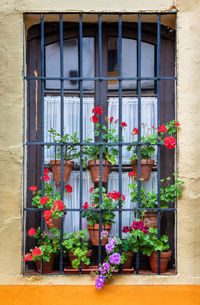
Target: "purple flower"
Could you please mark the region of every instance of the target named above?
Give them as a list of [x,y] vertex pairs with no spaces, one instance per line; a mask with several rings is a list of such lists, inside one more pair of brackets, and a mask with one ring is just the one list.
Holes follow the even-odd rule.
[[98,268],[99,272],[104,275],[105,275],[110,268],[110,264],[108,262],[104,262],[106,263],[102,263],[104,264]]
[[113,244],[117,244],[117,238],[115,236],[112,240]]
[[97,289],[101,289],[103,286],[105,281],[105,277],[101,275],[96,279],[95,284],[95,285]]
[[116,265],[118,265],[120,263],[121,259],[121,257],[119,253],[114,253],[110,256],[109,260],[111,264],[112,263]]
[[115,247],[113,243],[108,243],[108,245],[107,243],[105,247],[106,251],[106,252],[111,253],[113,251],[114,247]]

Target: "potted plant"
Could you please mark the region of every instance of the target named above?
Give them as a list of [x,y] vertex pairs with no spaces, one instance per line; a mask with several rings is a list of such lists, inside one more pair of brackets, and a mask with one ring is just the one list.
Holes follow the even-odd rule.
[[70,265],[73,268],[77,269],[82,262],[82,269],[86,269],[87,267],[90,263],[90,258],[92,254],[92,250],[88,250],[88,245],[87,230],[80,230],[79,232],[73,233],[68,236],[64,233],[64,241],[62,242],[64,254],[68,254]]
[[168,238],[166,235],[162,235],[159,240],[158,237],[158,232],[156,228],[149,227],[149,231],[147,237],[143,244],[141,245],[142,251],[143,254],[148,256],[151,271],[154,273],[158,273],[158,250],[160,253],[160,273],[165,273],[167,270],[168,263],[170,259],[172,254],[172,250],[169,250]]
[[119,267],[120,265],[125,263],[126,259],[126,257],[123,253],[120,255],[119,247],[122,245],[122,241],[118,238],[114,237],[115,238],[109,238],[108,242],[105,247],[107,255],[103,263],[99,265],[98,269],[99,275],[95,282],[96,289],[100,289],[104,286],[105,282],[112,278],[113,273],[117,273],[119,271]]
[[[94,135],[96,139],[96,143],[100,143],[100,139],[101,127],[102,129],[102,141],[105,142],[118,143],[119,138],[115,128],[118,120],[114,120],[113,116],[107,119],[107,125],[102,124],[102,128],[100,125],[98,115],[102,115],[103,111],[102,111],[101,107],[95,107],[92,111],[94,115],[91,118],[94,125]],[[88,164],[93,182],[96,183],[100,181],[100,146],[88,145],[87,147],[83,147],[83,154],[85,155],[84,162],[86,164],[88,160]],[[108,173],[109,175],[111,164],[116,164],[116,157],[119,153],[119,150],[115,146],[104,145],[102,148],[102,182],[106,184],[108,177]],[[90,137],[85,140],[87,143],[91,143],[93,141]]]
[[[65,216],[66,212],[63,210],[67,207],[65,207],[62,200],[61,199],[61,192],[55,192],[54,196],[53,193],[53,185],[50,183],[45,182],[44,185],[44,196],[42,196],[42,191],[38,190],[36,186],[32,186],[28,189],[33,192],[32,205],[37,207],[41,209],[42,208],[46,208],[43,215],[46,222],[48,228],[55,228],[59,229],[60,228],[61,220],[61,216]],[[43,178],[44,181],[48,181],[49,177],[48,175],[50,170],[46,169],[45,170]],[[67,192],[71,192],[72,190],[71,186],[67,185],[66,184],[65,189]]]
[[99,188],[94,188],[92,191],[91,203],[85,202],[82,207],[84,210],[82,213],[82,217],[86,217],[87,221],[87,227],[89,231],[91,241],[93,245],[98,246],[99,244],[99,230],[101,229],[102,233],[101,238],[101,245],[104,246],[107,242],[108,238],[112,225],[114,222],[115,215],[114,210],[118,207],[120,200],[124,205],[125,196],[120,194],[119,192],[114,191],[113,193],[109,192],[107,195],[106,190],[103,186],[102,189],[102,200],[101,205],[102,215],[102,228],[99,227],[99,212],[96,211],[99,209],[99,200],[100,192]]
[[[67,182],[69,178],[71,172],[74,165],[74,161],[72,161],[80,156],[80,152],[78,150],[78,146],[73,144],[76,144],[80,142],[76,131],[73,135],[65,134],[62,137],[55,129],[51,128],[51,129],[47,131],[51,134],[54,143],[60,143],[64,145],[68,142],[69,144],[69,142],[72,144],[68,145],[67,149],[66,151],[63,147],[63,160],[64,158],[63,166],[64,178],[64,182]],[[52,168],[53,176],[55,182],[60,183],[61,181],[61,160],[57,160],[57,159],[61,159],[61,146],[59,145],[57,149],[57,152],[55,160],[50,160],[51,168]],[[51,148],[51,144],[46,147]]]
[[60,249],[60,241],[58,237],[54,237],[53,239],[50,239],[45,231],[41,233],[41,230],[39,226],[36,231],[35,227],[30,229],[29,228],[28,235],[36,239],[36,246],[34,249],[30,249],[30,252],[26,253],[24,257],[24,261],[31,261],[35,262],[37,272],[41,272],[41,260],[43,260],[43,273],[51,273],[53,269],[54,260],[54,256],[59,253]]
[[[154,209],[158,208],[158,197],[157,193],[153,191],[151,192],[146,192],[145,188],[141,187],[140,192],[140,197],[141,203],[140,207],[148,210],[143,210],[141,214],[143,220],[147,225],[152,227],[157,228],[157,214],[158,213],[153,210]],[[168,202],[175,203],[176,199],[180,197],[181,195],[181,188],[183,184],[183,181],[178,180],[174,174],[175,178],[175,182],[174,184],[170,184],[170,182],[171,178],[169,177],[165,179],[161,179],[160,196],[160,209],[164,209],[168,208]],[[128,186],[131,190],[131,199],[134,203],[138,201],[138,189],[137,184],[138,183],[134,182],[133,183],[128,185]],[[161,185],[165,183],[167,186],[165,187]],[[161,215],[162,217],[162,212]]]
[[[150,135],[150,128],[148,128],[146,133],[146,124],[142,123],[143,131],[144,136],[141,136],[141,142],[147,145],[141,145],[140,153],[141,155],[141,172],[140,178],[145,181],[148,181],[155,161],[151,159],[155,151],[155,146],[157,142],[164,142],[164,145],[169,149],[173,149],[176,145],[176,141],[174,137],[177,132],[177,128],[180,124],[174,120],[165,125],[161,125],[157,128],[152,126],[154,132]],[[138,180],[138,150],[137,141],[133,141],[133,145],[128,145],[127,148],[128,151],[133,151],[133,157],[129,158],[132,165],[133,171],[136,172],[135,180]],[[138,129],[135,127],[131,133],[133,137],[138,135]]]
[[141,219],[137,219],[133,221],[132,226],[127,226],[123,228],[123,232],[127,234],[127,235],[123,243],[128,244],[131,250],[136,253],[140,250],[143,255],[148,255],[149,259],[151,271],[157,273],[158,267],[158,251],[160,251],[160,269],[161,273],[166,272],[168,262],[171,256],[171,250],[168,251],[169,247],[168,243],[168,238],[165,234],[158,240],[158,232],[156,228],[153,228],[146,225],[144,223]]

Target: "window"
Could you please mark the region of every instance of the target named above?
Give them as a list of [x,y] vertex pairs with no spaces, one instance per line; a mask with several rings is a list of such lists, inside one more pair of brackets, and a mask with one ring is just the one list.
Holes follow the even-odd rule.
[[[152,133],[155,127],[175,119],[175,43],[174,30],[163,25],[162,15],[121,15],[91,14],[75,15],[75,20],[71,19],[70,14],[61,14],[59,22],[51,22],[47,14],[41,16],[40,24],[34,25],[27,32],[27,74],[25,78],[28,90],[27,99],[27,130],[25,142],[27,161],[27,196],[24,210],[25,222],[25,232],[31,228],[41,226],[41,230],[48,230],[43,216],[45,207],[41,209],[32,206],[33,193],[28,188],[34,186],[41,190],[44,197],[44,183],[43,178],[45,169],[50,171],[49,175],[50,181],[54,187],[53,192],[60,191],[61,197],[67,209],[67,214],[61,219],[61,245],[63,240],[63,233],[71,233],[87,227],[86,219],[82,218],[84,210],[83,206],[84,202],[90,202],[91,198],[90,189],[99,187],[101,199],[104,187],[107,192],[118,191],[126,196],[125,206],[120,198],[119,207],[114,211],[115,216],[110,235],[123,238],[122,228],[129,225],[141,213],[140,200],[133,203],[128,185],[132,181],[128,174],[132,170],[130,162],[131,153],[126,148],[132,141],[132,131],[135,126],[139,129],[139,139],[137,145],[141,150],[140,139],[143,134],[142,123],[147,124],[148,132]],[[174,151],[167,150],[161,145],[155,145],[155,151],[153,156],[155,163],[148,182],[137,180],[138,193],[142,186],[148,191],[157,190],[160,178],[173,177],[174,167]],[[111,166],[108,181],[93,182],[88,166],[84,167],[84,150],[88,147],[95,147],[99,149],[100,169],[100,177],[103,172],[103,161],[104,153],[108,153],[113,145],[119,152],[116,157],[116,163]],[[170,247],[173,253],[169,268],[174,270],[175,262],[175,206],[172,202],[169,208],[162,211],[158,210],[158,235],[167,234],[169,238]],[[107,147],[104,152],[105,142],[102,137],[104,133],[96,134],[94,130],[94,123],[91,119],[94,107],[101,107],[103,114],[98,117],[101,126],[108,124],[107,120],[114,117],[119,138],[116,143]],[[49,129],[53,129],[58,133],[72,135],[76,132],[79,139],[75,145],[77,153],[73,160],[74,164],[68,181],[64,182],[64,174],[65,156],[72,147],[71,139],[66,140],[65,144],[56,142]],[[105,248],[97,245],[92,246],[90,240],[90,246],[93,251],[91,262],[96,265],[101,262],[105,254]],[[137,274],[142,274],[148,267],[145,257],[138,252],[136,260],[133,264]],[[64,274],[63,268],[66,264],[62,245],[56,266],[60,274]],[[61,168],[60,181],[53,177],[53,160],[58,169],[58,159],[60,159]],[[25,247],[27,253],[35,244],[32,239],[25,234]],[[25,263],[25,273],[34,273],[32,263]],[[105,211],[97,209],[101,224]],[[72,186],[72,193],[65,193],[66,184]],[[127,123],[126,130],[120,127],[123,121]],[[95,168],[99,164],[95,161]]]

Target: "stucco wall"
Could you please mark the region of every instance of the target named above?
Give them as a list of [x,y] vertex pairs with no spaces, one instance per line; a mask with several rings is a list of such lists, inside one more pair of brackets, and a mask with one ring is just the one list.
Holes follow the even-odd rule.
[[77,0],[73,1],[59,0],[55,1],[49,0],[12,0],[6,1],[0,0],[0,56],[1,60],[0,71],[0,111],[1,115],[0,124],[0,195],[0,232],[1,236],[0,251],[0,284],[72,284],[87,285],[93,284],[93,280],[89,276],[75,277],[22,277],[21,272],[22,226],[23,170],[23,117],[24,101],[22,68],[23,70],[23,12],[48,12],[89,11],[96,12],[100,11],[135,12],[144,11],[159,12],[169,12],[176,9],[178,13],[178,93],[178,119],[181,124],[179,135],[178,160],[180,178],[185,181],[183,196],[178,202],[178,276],[127,276],[117,277],[110,283],[114,285],[147,284],[200,284],[200,224],[199,220],[200,202],[200,170],[199,157],[200,145],[199,137],[200,105],[199,101],[200,53],[199,32],[200,0],[179,0],[175,1],[167,0],[129,0],[125,1],[101,0]]

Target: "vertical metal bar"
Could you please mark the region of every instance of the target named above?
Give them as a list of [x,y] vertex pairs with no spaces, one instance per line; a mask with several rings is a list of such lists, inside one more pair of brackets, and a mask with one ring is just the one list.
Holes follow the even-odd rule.
[[[44,88],[45,82],[43,78],[41,81],[41,134],[41,140],[43,144],[44,142]],[[43,14],[40,16],[41,20],[41,59],[42,63],[41,76],[44,77],[44,73],[45,69],[44,64],[44,16]],[[42,154],[41,158],[41,162],[42,180],[42,196],[44,196],[44,183],[43,179],[44,171],[44,145],[42,145],[41,150],[42,148],[41,154]],[[44,230],[44,219],[43,215],[44,213],[42,210],[41,215],[41,232],[45,231]],[[43,274],[43,261],[42,259],[41,266],[41,274]]]
[[[64,68],[63,49],[63,17],[61,13],[59,17],[60,29],[60,78],[61,94],[60,113],[60,119],[61,119],[60,123],[61,137],[63,136],[64,132],[64,79],[63,81],[64,73]],[[60,269],[59,267],[60,274],[63,274],[63,249],[62,245],[63,237],[63,215],[61,218],[61,222],[60,241]],[[63,151],[64,147],[63,146],[59,147],[61,148],[61,200],[63,200],[64,194],[64,160]]]
[[[175,42],[175,78],[176,76],[175,85],[175,120],[177,120],[177,88],[178,84],[177,75],[177,14],[176,16],[176,25]],[[174,211],[175,217],[175,244],[174,242],[175,250],[175,270],[177,274],[177,198],[175,204],[176,211]],[[176,170],[176,174],[178,171],[178,146],[176,146],[175,164],[176,164],[175,168]]]
[[[118,26],[118,56],[119,74],[120,79],[122,76],[122,17],[120,13],[119,17]],[[119,131],[118,129],[119,137],[119,143],[122,143],[122,96],[122,81],[123,80],[119,79],[119,126]],[[122,193],[122,145],[119,145],[119,191],[121,195]],[[122,236],[122,210],[121,212],[122,205],[122,201],[120,198],[119,203],[119,237],[121,240]],[[122,267],[120,264],[120,275],[122,272]],[[122,250],[120,246],[120,255]]]
[[[102,76],[102,25],[101,14],[99,14],[98,17],[98,38],[99,58],[99,78],[100,76],[99,85],[99,106],[102,107],[102,92],[103,86],[101,78]],[[102,147],[100,144],[99,148],[100,168],[100,172],[99,191],[99,209],[101,210],[102,199]],[[102,211],[101,211],[99,213],[99,238],[98,257],[98,263],[101,263],[101,255],[102,257],[101,248],[101,238],[102,218]],[[99,117],[100,121],[100,142],[102,142],[102,116]]]
[[[160,74],[160,16],[158,13],[157,18],[157,121],[158,127],[160,124],[160,78],[159,80]],[[160,145],[158,145],[157,148],[158,167],[157,174],[157,192],[158,208],[160,209]],[[158,239],[160,239],[160,210],[158,212]],[[158,274],[160,274],[160,252],[158,252]]]
[[[79,227],[81,231],[82,229],[82,211],[83,193],[83,170],[82,157],[83,155],[82,150],[83,134],[83,81],[81,80],[79,81],[80,93],[80,202]],[[82,14],[80,14],[79,19],[79,76],[82,77],[83,77],[83,31],[82,18]],[[81,264],[79,267],[79,272],[81,275]]]
[[[140,144],[141,140],[141,16],[139,13],[138,18],[138,32],[137,51],[137,85],[138,103],[138,141]],[[140,179],[141,175],[141,146],[139,145],[137,146],[138,150],[138,180],[137,184],[138,188],[138,208],[140,208],[141,194],[141,183]],[[139,259],[140,261],[139,253],[137,253],[136,256],[136,274],[139,274]],[[139,212],[139,217],[140,215],[140,210]]]

